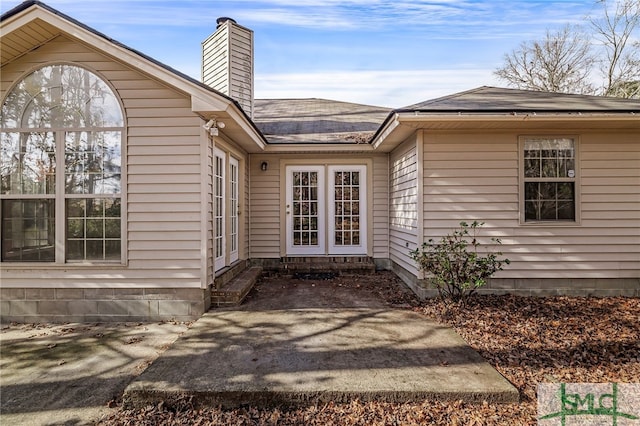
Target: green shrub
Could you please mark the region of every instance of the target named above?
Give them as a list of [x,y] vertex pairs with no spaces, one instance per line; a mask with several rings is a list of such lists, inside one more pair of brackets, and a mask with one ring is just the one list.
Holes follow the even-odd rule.
[[[503,264],[510,264],[508,259],[500,259],[502,252],[492,252],[485,250],[480,250],[481,244],[477,238],[479,228],[485,224],[476,221],[472,223],[460,222],[460,228],[443,237],[437,243],[432,239],[422,244],[422,247],[410,252],[412,258],[436,287],[441,298],[446,301],[460,302],[464,305],[469,297],[475,293],[477,289],[485,285],[487,281],[494,273],[503,269]],[[501,245],[500,239],[492,238],[493,245]]]

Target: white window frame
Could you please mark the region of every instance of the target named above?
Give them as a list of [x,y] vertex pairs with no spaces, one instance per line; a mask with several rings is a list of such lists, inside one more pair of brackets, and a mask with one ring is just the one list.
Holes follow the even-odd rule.
[[[539,135],[523,135],[518,138],[519,180],[519,219],[520,225],[531,226],[578,226],[581,224],[580,191],[580,138],[576,135],[551,134],[543,135]],[[525,177],[525,145],[526,141],[531,139],[570,139],[573,141],[574,157],[574,177],[568,177],[546,178],[540,177]],[[574,220],[567,219],[563,220],[559,219],[555,220],[550,219],[546,220],[526,220],[525,199],[525,184],[528,182],[572,182],[574,185]]]

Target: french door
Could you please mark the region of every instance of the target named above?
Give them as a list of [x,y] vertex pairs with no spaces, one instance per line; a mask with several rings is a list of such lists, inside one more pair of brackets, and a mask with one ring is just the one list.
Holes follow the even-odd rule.
[[230,245],[229,249],[230,263],[232,263],[238,260],[239,234],[239,163],[237,159],[233,157],[229,157],[229,185],[230,195],[228,199],[230,204],[229,209],[229,213],[230,227],[229,231]]
[[287,166],[286,171],[286,243],[287,255],[363,255],[367,254],[366,192],[366,165],[344,166],[305,166]]
[[320,255],[325,254],[325,218],[326,204],[324,190],[324,166],[289,166],[286,171],[286,184],[287,188],[286,201],[287,255]]
[[225,216],[225,177],[226,156],[224,152],[216,148],[214,153],[213,176],[213,184],[214,210],[213,215],[214,239],[213,250],[214,248],[215,268],[216,271],[224,267],[225,263],[226,234],[225,229],[226,225]]
[[342,254],[363,255],[367,253],[366,236],[367,232],[366,211],[367,202],[366,197],[366,166],[328,166],[328,182],[329,186],[328,197],[328,236],[327,240],[329,254]]
[[213,226],[214,230],[213,241],[213,246],[215,262],[215,271],[219,270],[228,265],[238,260],[239,256],[239,208],[240,182],[239,161],[232,156],[228,156],[223,150],[215,148],[214,152],[213,175]]

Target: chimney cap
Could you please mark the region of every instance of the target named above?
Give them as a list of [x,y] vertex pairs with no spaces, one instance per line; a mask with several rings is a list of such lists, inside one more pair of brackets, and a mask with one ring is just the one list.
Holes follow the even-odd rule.
[[227,22],[228,21],[232,23],[237,24],[237,23],[234,19],[227,17],[218,17],[216,21],[218,27]]

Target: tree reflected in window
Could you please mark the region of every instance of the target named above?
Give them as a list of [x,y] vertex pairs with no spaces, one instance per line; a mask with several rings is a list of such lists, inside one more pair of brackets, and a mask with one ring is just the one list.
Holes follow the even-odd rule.
[[[108,85],[98,76],[85,68],[64,64],[44,66],[26,76],[7,95],[3,103],[0,118],[2,147],[0,151],[0,201],[2,205],[2,261],[57,261],[120,260],[121,234],[121,153],[124,119],[118,98]],[[85,214],[79,217],[69,213],[69,206],[79,203],[88,206],[103,206],[102,213],[95,219],[86,219]],[[55,213],[65,216],[65,229],[55,229]],[[65,246],[56,252],[66,253],[66,259],[55,259],[55,241]]]
[[525,221],[575,221],[576,217],[575,188],[576,167],[575,142],[572,138],[541,138],[527,137],[524,143],[524,213]]

